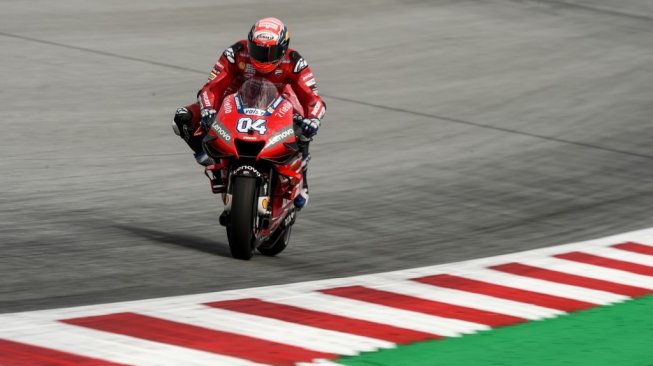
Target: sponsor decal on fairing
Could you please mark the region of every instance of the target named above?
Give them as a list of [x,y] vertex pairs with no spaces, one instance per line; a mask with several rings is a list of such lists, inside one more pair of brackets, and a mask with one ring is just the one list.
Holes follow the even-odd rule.
[[265,125],[267,121],[264,119],[260,119],[252,120],[252,118],[247,117],[243,117],[238,120],[236,128],[238,132],[247,133],[251,130],[258,132],[260,135],[264,135],[267,131],[267,127]]
[[242,165],[233,171],[233,174],[236,175],[240,173],[244,175],[249,175],[250,172],[258,177],[262,176],[260,172],[258,170],[251,166],[247,165]]
[[277,97],[277,98],[272,104],[272,108],[275,109],[280,105],[280,103],[284,100],[283,97]]
[[285,103],[281,108],[281,109],[274,115],[280,118],[283,118],[286,114],[288,111],[292,109],[292,103],[289,102]]
[[242,110],[244,114],[260,116],[264,116],[268,114],[265,110],[254,108],[246,108]]
[[223,109],[226,114],[228,114],[232,112],[232,106],[231,102],[229,98],[225,98],[224,102],[223,103]]
[[279,143],[284,140],[288,139],[289,137],[294,136],[294,129],[292,128],[287,128],[289,129],[280,132],[270,138],[267,145],[266,144],[266,148],[274,145]]
[[212,125],[212,129],[226,142],[230,142],[232,138],[230,134],[227,129],[223,127],[217,119]]

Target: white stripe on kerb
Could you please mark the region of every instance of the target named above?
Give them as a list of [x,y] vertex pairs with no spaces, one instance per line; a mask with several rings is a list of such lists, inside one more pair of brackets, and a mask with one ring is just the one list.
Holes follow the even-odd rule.
[[301,362],[296,364],[296,366],[343,366],[343,364],[338,363],[327,360],[322,360],[318,359],[310,363]]
[[571,274],[591,278],[649,289],[653,291],[653,277],[635,274],[634,273],[598,266],[572,261],[554,258],[530,258],[519,263],[547,269]]
[[487,326],[480,324],[434,316],[385,306],[318,293],[311,293],[301,296],[275,300],[276,302],[318,311],[384,324],[445,336],[453,337],[478,331],[491,329]]
[[343,364],[338,363],[327,360],[322,360],[318,359],[310,363],[301,362],[296,364],[296,366],[343,366]]
[[479,269],[475,271],[451,271],[450,274],[458,275],[463,277],[505,286],[571,299],[592,303],[599,305],[622,301],[628,298],[624,296],[606,292],[553,282],[510,274],[488,269]]
[[27,324],[22,328],[15,328],[10,331],[0,330],[0,338],[8,339],[29,344],[118,363],[137,366],[205,366],[210,365],[261,366],[261,364],[233,357],[219,355],[137,338],[56,322],[51,322],[46,324]]
[[489,311],[518,317],[533,320],[554,317],[565,313],[561,311],[514,301],[502,299],[485,295],[433,286],[412,281],[405,281],[389,283],[384,283],[384,281],[377,281],[369,280],[364,282],[366,286],[373,288],[445,303]]
[[[218,330],[255,337],[329,353],[350,354],[391,346],[390,342],[225,310],[206,307],[201,303],[252,297],[327,313],[449,337],[490,329],[484,325],[409,311],[315,292],[319,290],[345,286],[360,285],[416,297],[531,319],[554,316],[563,313],[556,310],[459,290],[447,289],[414,282],[411,278],[440,274],[452,274],[487,282],[598,304],[605,304],[626,299],[621,295],[491,270],[486,267],[514,262],[575,275],[653,290],[653,277],[584,263],[550,257],[556,254],[578,251],[653,267],[653,257],[608,247],[615,244],[630,241],[651,245],[653,241],[653,228],[583,242],[467,261],[354,277],[330,279],[291,284],[144,300],[0,315],[0,337],[15,341],[120,363],[139,366],[183,366],[218,365],[243,366],[261,365],[249,361],[137,338],[61,323],[53,320],[125,312],[135,312]],[[333,366],[339,364],[326,360],[302,364],[306,366]]]
[[653,256],[649,255],[641,254],[633,252],[607,247],[596,247],[594,248],[587,248],[581,251],[583,252],[612,259],[630,262],[634,263],[653,267]]
[[163,319],[221,331],[228,332],[304,348],[316,351],[346,355],[353,355],[362,351],[374,351],[380,348],[393,348],[394,343],[375,339],[297,324],[278,320],[221,309],[198,305],[162,310],[155,309],[140,313]]

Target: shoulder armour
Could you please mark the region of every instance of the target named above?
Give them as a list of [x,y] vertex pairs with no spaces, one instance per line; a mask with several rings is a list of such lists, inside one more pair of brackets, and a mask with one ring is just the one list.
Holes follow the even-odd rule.
[[233,45],[230,47],[235,51],[233,52],[238,52],[242,50],[243,49],[243,45],[240,41],[238,42],[237,42]]
[[293,50],[290,54],[291,59],[296,62],[297,61],[302,58],[301,56],[297,51]]
[[293,50],[290,54],[291,59],[296,62],[294,62],[293,72],[295,73],[299,73],[308,66],[307,62],[305,60],[298,52]]
[[235,64],[235,56],[238,52],[242,50],[243,46],[242,42],[237,42],[223,52],[224,55],[227,59],[229,63],[234,64]]

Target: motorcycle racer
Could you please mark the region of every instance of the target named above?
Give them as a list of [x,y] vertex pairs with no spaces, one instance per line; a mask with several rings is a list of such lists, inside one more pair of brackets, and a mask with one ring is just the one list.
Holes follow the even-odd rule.
[[198,93],[198,102],[178,109],[174,118],[173,131],[188,143],[198,163],[204,165],[214,164],[212,160],[202,149],[202,136],[195,136],[194,132],[201,126],[205,131],[212,123],[224,97],[237,91],[244,81],[254,77],[267,79],[274,84],[282,95],[292,102],[298,115],[296,132],[303,158],[304,174],[304,185],[299,196],[294,201],[296,208],[303,208],[308,200],[307,165],[310,159],[309,144],[317,133],[326,109],[324,102],[318,94],[315,77],[304,58],[296,51],[289,47],[290,36],[286,27],[278,18],[265,18],[256,22],[251,29],[246,40],[238,41],[224,51],[210,72],[208,80]]

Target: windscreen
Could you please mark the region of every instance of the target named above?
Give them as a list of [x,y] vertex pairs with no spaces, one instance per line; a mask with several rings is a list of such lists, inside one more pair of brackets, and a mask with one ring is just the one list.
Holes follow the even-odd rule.
[[266,109],[270,103],[276,99],[279,94],[276,86],[266,79],[252,78],[245,81],[240,88],[238,92],[244,108]]

